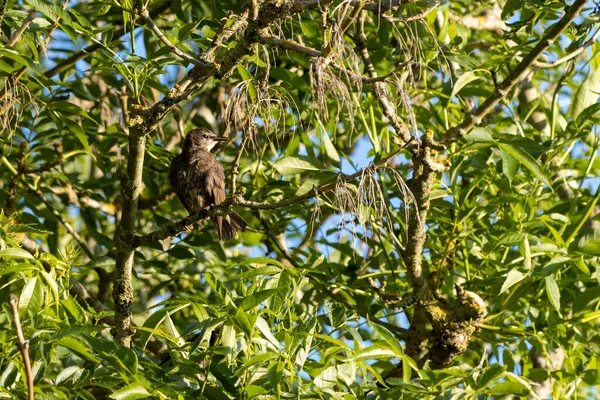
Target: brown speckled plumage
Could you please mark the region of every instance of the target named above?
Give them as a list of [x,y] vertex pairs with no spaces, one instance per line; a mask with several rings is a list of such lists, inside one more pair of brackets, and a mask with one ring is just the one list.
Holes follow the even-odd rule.
[[[198,212],[211,206],[220,204],[226,199],[225,184],[225,176],[223,168],[215,158],[209,152],[214,145],[222,139],[206,128],[198,128],[189,132],[185,139],[184,145],[181,153],[172,160],[169,175],[169,181],[186,209],[190,214]],[[216,228],[219,240],[229,240],[233,238],[238,230],[244,228],[247,224],[239,214],[233,212],[229,215],[224,217],[218,216],[211,218]]]

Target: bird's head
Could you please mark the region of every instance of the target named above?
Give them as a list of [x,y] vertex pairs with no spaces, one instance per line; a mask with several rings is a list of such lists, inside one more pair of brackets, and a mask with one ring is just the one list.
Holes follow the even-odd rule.
[[188,133],[185,139],[185,147],[192,149],[197,149],[206,151],[210,151],[218,142],[227,140],[227,138],[218,136],[208,129],[204,128],[196,128]]

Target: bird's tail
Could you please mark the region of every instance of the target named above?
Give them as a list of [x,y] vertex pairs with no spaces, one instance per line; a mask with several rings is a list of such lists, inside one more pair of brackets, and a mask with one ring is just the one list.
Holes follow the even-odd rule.
[[225,241],[233,239],[235,236],[237,231],[245,228],[247,225],[246,221],[237,213],[234,210],[230,215],[223,217],[218,216],[213,218],[213,221],[215,224],[218,236],[220,241]]

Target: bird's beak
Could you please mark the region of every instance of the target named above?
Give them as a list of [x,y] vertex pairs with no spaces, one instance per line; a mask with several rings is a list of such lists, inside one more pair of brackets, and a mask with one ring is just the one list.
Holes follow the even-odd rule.
[[219,142],[221,142],[229,140],[229,138],[227,137],[223,137],[215,136],[211,138],[213,139],[212,140]]

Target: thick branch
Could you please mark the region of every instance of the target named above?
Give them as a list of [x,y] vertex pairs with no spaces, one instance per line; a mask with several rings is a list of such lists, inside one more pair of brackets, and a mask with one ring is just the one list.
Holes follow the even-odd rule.
[[496,104],[506,97],[515,84],[523,78],[527,71],[537,60],[543,53],[559,36],[570,24],[574,20],[584,7],[587,1],[585,0],[576,0],[568,9],[565,14],[549,31],[515,68],[496,88],[492,95],[486,99],[482,105],[465,116],[464,120],[458,125],[449,129],[442,138],[442,143],[451,143],[458,140],[467,134],[469,130],[481,123],[484,116],[491,112]]
[[131,311],[133,300],[133,288],[131,283],[134,253],[133,240],[135,236],[136,223],[139,198],[143,187],[142,177],[145,149],[146,135],[138,129],[132,128],[129,134],[127,176],[122,189],[123,193],[123,206],[122,217],[115,235],[115,243],[117,252],[113,291],[113,298],[115,305],[115,327],[117,340],[125,347],[130,347],[132,331]]

